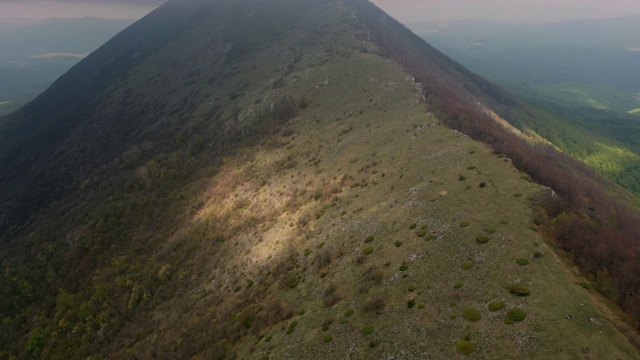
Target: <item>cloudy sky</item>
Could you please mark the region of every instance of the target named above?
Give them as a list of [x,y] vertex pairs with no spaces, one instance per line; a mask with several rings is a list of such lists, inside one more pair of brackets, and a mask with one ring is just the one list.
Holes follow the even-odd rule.
[[[635,0],[372,0],[379,6],[404,23],[408,23],[423,20],[488,19],[508,21],[552,21],[570,18],[593,17],[606,17],[633,14],[640,14],[640,0]],[[0,0],[0,17],[16,17],[29,18],[94,16],[116,18],[140,18],[166,0]]]

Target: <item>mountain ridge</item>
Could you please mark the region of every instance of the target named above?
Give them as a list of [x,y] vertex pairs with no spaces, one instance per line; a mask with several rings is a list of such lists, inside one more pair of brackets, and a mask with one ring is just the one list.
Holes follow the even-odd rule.
[[[37,122],[43,102],[76,113],[51,94],[82,73],[104,61],[118,64],[112,52],[136,30],[157,35],[149,24],[179,23],[186,29],[135,65],[135,47],[119,51],[125,70],[116,68],[86,95],[89,104],[67,124],[73,131],[55,146],[12,153],[0,183],[22,185],[31,192],[5,200],[12,187],[4,187],[2,218],[3,242],[17,246],[3,256],[3,321],[4,356],[78,358],[92,355],[119,357],[200,357],[208,358],[313,356],[338,352],[357,357],[388,355],[454,357],[468,352],[570,357],[578,352],[638,357],[616,330],[619,320],[603,316],[578,278],[557,261],[542,238],[530,205],[541,202],[546,192],[511,165],[511,161],[462,134],[439,125],[448,119],[432,101],[446,93],[434,90],[418,70],[421,62],[398,64],[377,54],[395,55],[381,39],[387,26],[410,43],[423,44],[366,1],[270,2],[215,2],[229,7],[214,9],[196,0],[181,12],[181,22],[174,17],[179,2],[168,3],[80,64],[46,94],[7,121],[31,114],[31,126]],[[507,95],[430,48],[406,46],[395,48],[407,60],[433,54],[428,70],[470,82],[439,81],[464,92],[463,101],[474,101],[471,91],[487,90],[508,103]],[[41,154],[51,154],[23,175],[30,180],[7,179]],[[526,321],[507,325],[513,309],[525,311]],[[569,348],[550,340],[560,333],[568,333]],[[488,301],[503,302],[504,311],[487,309]],[[562,291],[571,302],[559,301],[552,293]],[[576,330],[592,325],[601,335]],[[564,276],[549,277],[545,269],[550,267]],[[35,139],[47,139],[53,132],[43,130]],[[576,321],[565,321],[566,312],[575,314]],[[457,70],[452,76],[438,64]],[[239,27],[248,18],[261,20]],[[405,57],[407,49],[421,55]],[[592,335],[601,347],[591,347]]]

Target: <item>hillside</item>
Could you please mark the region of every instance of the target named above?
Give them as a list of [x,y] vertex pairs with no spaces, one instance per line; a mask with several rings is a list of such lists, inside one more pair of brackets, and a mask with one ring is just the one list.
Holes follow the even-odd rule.
[[640,358],[629,340],[637,338],[626,317],[591,288],[588,277],[555,252],[538,206],[555,196],[513,165],[520,161],[446,126],[451,115],[465,123],[448,105],[447,90],[432,87],[445,81],[466,100],[487,103],[510,100],[507,94],[443,56],[365,0],[171,1],[128,28],[69,71],[34,101],[0,122],[0,258],[3,285],[0,289],[0,358],[274,358],[457,358],[465,354],[481,358]]

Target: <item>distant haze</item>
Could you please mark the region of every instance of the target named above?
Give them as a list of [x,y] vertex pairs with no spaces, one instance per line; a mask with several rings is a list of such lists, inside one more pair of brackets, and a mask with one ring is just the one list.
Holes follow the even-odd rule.
[[95,17],[119,19],[136,19],[144,16],[166,1],[167,0],[53,0],[0,0],[0,18],[16,18],[37,19],[57,17],[66,18],[75,18],[91,16]]
[[592,18],[615,17],[631,15],[640,15],[640,1],[635,0],[498,0],[371,0],[377,5],[402,22],[407,23],[422,21],[477,20],[495,20],[511,22],[549,22],[581,18]]
[[[545,22],[581,18],[615,17],[629,15],[640,15],[640,1],[636,0],[467,0],[371,0],[377,5],[402,22],[465,20],[475,19],[480,20],[496,20],[512,22]],[[35,19],[55,17],[77,18],[87,16],[129,19],[142,17],[167,0],[0,0],[0,18],[28,18]]]

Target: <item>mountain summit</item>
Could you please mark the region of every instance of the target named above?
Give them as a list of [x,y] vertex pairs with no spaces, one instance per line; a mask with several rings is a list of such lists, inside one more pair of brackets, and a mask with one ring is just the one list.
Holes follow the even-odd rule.
[[[545,240],[544,222],[551,217],[535,209],[560,197],[516,168],[528,150],[517,128],[501,120],[492,107],[518,106],[517,100],[442,55],[366,0],[185,0],[168,2],[109,41],[60,78],[46,92],[14,114],[0,120],[0,295],[0,357],[63,359],[90,358],[314,359],[323,358],[453,358],[470,354],[486,358],[639,358],[622,329],[631,340],[636,333],[591,288],[588,281],[566,263]],[[472,137],[480,133],[475,125],[488,120],[494,146],[507,131],[519,157],[512,158],[443,124],[455,122]],[[635,287],[615,289],[631,305]],[[482,111],[483,119],[469,117]]]

